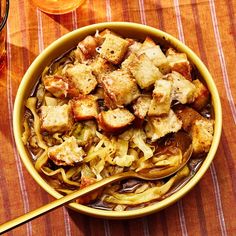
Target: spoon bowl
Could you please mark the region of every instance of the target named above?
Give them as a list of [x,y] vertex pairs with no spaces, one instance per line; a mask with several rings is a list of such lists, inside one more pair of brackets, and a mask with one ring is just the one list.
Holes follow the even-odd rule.
[[137,175],[136,178],[141,178],[145,180],[151,180],[156,179],[154,180],[165,178],[170,176],[177,172],[179,170],[183,168],[189,160],[192,154],[193,150],[192,144],[192,140],[189,135],[186,132],[180,131],[176,133],[175,133],[173,138],[174,140],[172,145],[173,145],[180,149],[182,151],[180,152],[181,158],[181,162],[176,165],[171,165],[166,167],[162,167],[162,166],[159,168],[155,167],[150,169],[145,169],[133,174],[133,175]]

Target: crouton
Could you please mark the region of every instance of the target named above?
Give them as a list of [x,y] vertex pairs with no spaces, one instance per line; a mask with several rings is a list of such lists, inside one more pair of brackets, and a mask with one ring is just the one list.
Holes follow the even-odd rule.
[[200,154],[207,153],[210,149],[212,142],[213,138],[214,126],[214,122],[213,120],[209,120],[205,118],[201,118],[203,119],[195,120],[194,123],[192,125],[190,135],[191,133],[192,138],[193,152],[193,154],[197,155]]
[[171,102],[171,96],[172,84],[170,81],[164,80],[160,79],[162,80],[158,80],[155,82],[155,86],[153,91],[151,103],[148,111],[148,115],[151,116],[156,116],[166,114],[168,114],[170,110]]
[[145,127],[146,134],[148,138],[150,138],[152,142],[153,142],[169,133],[174,132],[176,132],[181,129],[182,125],[181,119],[180,121],[172,110],[170,110],[170,111],[166,116],[158,117],[156,116],[148,117],[146,126]]
[[132,122],[135,118],[135,116],[126,109],[122,109],[118,108],[114,110],[102,111],[98,116],[98,122],[101,128],[106,131],[111,132],[115,132],[121,130],[131,124]]
[[142,89],[147,88],[152,85],[154,84],[157,79],[161,79],[163,75],[162,74],[159,70],[151,61],[145,54],[143,54],[133,59],[135,60],[131,63],[130,62],[129,68],[131,72],[135,78],[138,84]]
[[193,149],[194,154],[200,154],[206,152],[208,152],[213,138],[213,129],[214,124],[213,120],[209,120],[200,115],[199,113],[192,108],[188,107],[185,106],[185,107],[175,110],[175,112],[177,116],[182,122],[182,127],[185,131],[189,132],[192,137]]
[[81,147],[78,147],[78,145],[74,136],[72,136],[68,138],[61,144],[59,145],[54,145],[53,147],[49,147],[48,150],[48,156],[56,165],[63,166],[68,166],[66,165],[72,166],[76,163],[81,162],[85,153]]
[[62,104],[58,104],[62,101],[60,99],[48,96],[46,96],[44,97],[45,101],[45,105],[48,106],[53,106],[64,105]]
[[136,57],[137,57],[135,53],[131,53],[121,64],[121,68],[127,70],[129,70],[130,65],[135,59],[136,61]]
[[173,48],[169,48],[166,53],[168,62],[169,62],[169,66],[170,66],[172,71],[176,71],[183,75],[185,78],[191,81],[192,81],[191,72],[191,66],[189,62],[185,53],[180,53],[176,52]]
[[134,114],[139,118],[143,120],[145,117],[148,111],[151,101],[151,96],[146,95],[148,96],[142,95],[144,96],[140,96],[135,102],[133,106]]
[[195,93],[195,99],[193,103],[192,102],[192,107],[197,110],[199,111],[207,105],[210,96],[209,91],[200,80],[197,79],[192,81],[196,88]]
[[100,99],[104,100],[104,89],[101,87],[97,87],[93,94],[93,96],[95,96],[97,100]]
[[170,72],[170,68],[169,63],[165,55],[162,51],[159,45],[157,45],[154,47],[143,50],[143,54],[144,53],[150,58],[154,65],[158,67],[161,73],[166,74]]
[[156,44],[153,40],[153,39],[148,36],[147,36],[142,44],[142,47],[140,48],[141,50],[155,46],[156,46]]
[[74,50],[73,49],[73,54],[71,55],[73,55],[75,59],[75,63],[85,63],[87,60],[81,49],[78,47]]
[[137,40],[129,39],[125,39],[129,42],[129,46],[126,54],[126,57],[133,53],[139,52],[137,51],[142,47],[142,43],[135,41]]
[[101,78],[104,74],[112,71],[115,70],[114,66],[109,62],[105,59],[99,56],[100,57],[96,57],[90,65],[93,73],[96,77],[96,78],[99,83],[101,82]]
[[[104,93],[104,106],[107,108],[113,109],[117,108],[116,102],[115,104],[114,101],[109,97],[107,93]],[[99,107],[100,109],[102,108],[100,107]]]
[[108,29],[106,29],[102,31],[99,33],[100,38],[101,37],[106,38],[106,36],[111,34],[119,37],[121,36],[116,33]]
[[48,75],[43,78],[43,83],[45,87],[45,89],[55,96],[55,97],[59,98],[63,98],[67,97],[68,90],[69,86],[68,83],[64,77],[57,75]]
[[99,46],[101,46],[108,34],[109,35],[111,34],[119,37],[121,37],[121,36],[114,32],[108,29],[106,29],[100,32],[97,30],[94,36]]
[[90,36],[88,36],[80,42],[79,41],[78,47],[80,48],[84,55],[86,59],[88,59],[92,57],[96,52],[97,42],[94,37],[93,37],[89,35]]
[[80,96],[71,100],[70,103],[72,108],[72,112],[75,120],[86,120],[94,118],[96,118],[98,114],[98,105],[96,99],[96,97],[92,95],[80,95]]
[[177,116],[182,122],[182,127],[185,131],[189,132],[191,128],[193,123],[198,119],[202,119],[202,116],[196,111],[192,108],[185,106],[186,107],[182,107],[179,109],[175,110],[175,112]]
[[97,84],[97,81],[95,77],[92,73],[91,67],[83,64],[77,64],[75,65],[68,65],[63,72],[68,79],[69,83],[69,90],[68,92],[71,97],[76,96],[80,94],[88,94],[92,91],[93,91]]
[[195,85],[188,80],[179,73],[174,71],[172,73],[167,76],[167,79],[173,82],[172,85],[172,95],[171,93],[172,100],[176,100],[180,102],[182,104],[190,103],[194,101],[195,97],[195,93],[196,89]]
[[62,132],[70,130],[70,129],[72,125],[71,113],[71,109],[69,105],[65,104],[61,106],[42,106],[41,109],[41,122],[42,120],[41,128],[43,131],[54,132]]
[[156,45],[154,41],[148,37],[147,37],[142,46],[137,53],[139,55],[144,54],[152,61],[154,65],[158,67],[160,71],[164,74],[166,74],[170,72],[170,68],[169,63],[165,55],[162,51],[159,45]]
[[134,100],[137,99],[140,94],[139,90],[134,78],[132,76],[129,72],[121,69],[122,70],[117,70],[103,76],[101,80],[101,83],[104,89],[105,93],[105,104],[110,108],[121,107],[130,103]]
[[104,42],[101,47],[101,56],[110,62],[114,64],[119,64],[122,60],[128,48],[129,42],[124,39],[120,37],[116,36],[112,34],[107,34]]
[[142,44],[137,53],[137,55],[146,54],[153,63],[154,65],[158,67],[160,71],[164,74],[170,72],[170,67],[169,67],[167,59],[165,55],[162,51],[159,45],[156,45],[156,44],[148,35],[145,40]]

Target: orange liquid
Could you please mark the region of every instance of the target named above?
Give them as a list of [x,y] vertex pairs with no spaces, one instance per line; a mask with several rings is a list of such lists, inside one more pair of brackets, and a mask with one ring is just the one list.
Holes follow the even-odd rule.
[[43,11],[47,13],[54,14],[62,14],[67,13],[75,9],[81,5],[84,1],[85,0],[33,0],[33,3]]
[[0,70],[1,70],[5,63],[6,55],[6,41],[5,43],[6,39],[6,27],[4,27],[0,32]]

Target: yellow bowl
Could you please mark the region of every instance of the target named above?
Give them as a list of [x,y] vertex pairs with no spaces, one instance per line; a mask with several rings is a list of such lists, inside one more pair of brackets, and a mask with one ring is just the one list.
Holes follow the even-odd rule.
[[122,212],[99,210],[75,203],[69,204],[69,207],[75,210],[88,215],[104,218],[113,219],[123,219],[139,217],[156,212],[172,204],[185,195],[189,190],[195,186],[207,170],[213,159],[219,143],[222,126],[222,110],[219,95],[215,84],[209,72],[203,63],[194,52],[174,37],[164,32],[154,28],[135,23],[119,22],[106,22],[92,25],[81,28],[67,34],[55,41],[38,56],[29,68],[22,80],[17,93],[14,108],[13,121],[15,141],[22,160],[29,172],[39,185],[43,188],[50,194],[56,198],[62,197],[62,195],[53,189],[40,175],[35,169],[30,155],[23,143],[21,139],[22,132],[23,130],[22,123],[24,112],[24,103],[30,94],[41,73],[47,65],[49,65],[52,60],[58,57],[65,52],[76,46],[78,42],[88,35],[93,35],[98,30],[102,30],[108,28],[124,36],[143,40],[148,35],[160,42],[169,44],[175,47],[178,51],[186,53],[189,59],[196,67],[206,82],[212,96],[212,105],[214,109],[215,117],[215,122],[213,143],[207,156],[202,165],[194,177],[183,187],[178,191],[164,200],[140,209]]

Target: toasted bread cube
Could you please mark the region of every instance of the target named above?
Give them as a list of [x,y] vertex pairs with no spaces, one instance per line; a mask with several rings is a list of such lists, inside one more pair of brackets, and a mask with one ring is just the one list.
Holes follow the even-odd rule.
[[136,57],[137,57],[135,53],[132,53],[122,62],[121,67],[122,69],[129,70],[131,62],[132,63],[135,59],[136,61]]
[[74,119],[78,121],[79,120],[86,120],[94,118],[96,118],[98,114],[98,105],[96,99],[96,97],[92,95],[80,95],[79,97],[75,98],[70,101],[72,109],[73,115],[74,115]]
[[95,34],[95,38],[99,46],[101,46],[107,36],[107,35],[111,34],[119,37],[121,36],[116,33],[108,29],[106,29],[100,32],[97,30]]
[[81,162],[85,153],[81,147],[78,147],[78,145],[75,137],[74,136],[70,136],[72,137],[67,138],[62,144],[53,146],[48,148],[48,156],[56,165],[63,166],[68,166],[66,165],[72,166],[76,163]]
[[[105,98],[105,102],[108,107],[121,107],[130,103],[134,100],[137,99],[140,94],[139,90],[134,78],[132,76],[129,72],[121,69],[122,70],[117,70],[103,76],[101,82],[105,92],[106,97]],[[111,99],[108,103],[107,99]],[[109,103],[112,102],[112,104]]]
[[177,117],[173,111],[174,110],[170,110],[170,111],[166,116],[158,117],[156,116],[148,117],[147,123],[145,127],[146,134],[148,138],[150,138],[152,142],[153,142],[169,133],[174,132],[176,132],[181,129],[182,125],[182,123]]
[[134,59],[135,60],[131,63],[130,64],[129,68],[131,72],[135,78],[138,84],[142,89],[147,88],[152,85],[154,84],[157,79],[161,79],[163,75],[162,74],[159,70],[144,53]]
[[156,44],[153,40],[153,39],[148,36],[147,36],[142,44],[142,47],[140,48],[141,50],[156,46]]
[[111,132],[115,132],[121,130],[131,124],[132,122],[135,118],[135,116],[126,109],[122,109],[118,108],[114,110],[102,111],[98,116],[98,122],[101,128],[106,131]]
[[172,100],[176,100],[180,102],[182,104],[190,103],[194,101],[195,97],[195,93],[196,89],[195,85],[188,80],[179,73],[174,71],[172,73],[167,76],[168,80],[172,81]]
[[88,59],[92,57],[94,54],[95,56],[96,50],[97,45],[98,47],[96,39],[90,35],[86,37],[80,42],[79,42],[78,46],[83,53],[86,59]]
[[65,104],[61,106],[42,106],[41,109],[41,122],[42,120],[41,128],[42,130],[50,132],[62,132],[67,131],[71,128],[72,124],[71,113],[71,109],[69,105]]
[[105,107],[107,107],[111,109],[113,109],[117,108],[116,102],[115,104],[114,101],[109,97],[107,93],[104,93],[104,103]]
[[132,39],[125,39],[129,42],[129,46],[126,54],[126,57],[133,53],[139,52],[137,51],[142,47],[142,43],[139,42]]
[[97,100],[100,99],[104,100],[104,89],[101,87],[97,87],[93,94],[93,97],[94,95]]
[[172,84],[170,81],[164,80],[160,79],[162,80],[158,80],[155,82],[155,86],[153,92],[151,103],[148,111],[148,115],[151,116],[156,116],[166,114],[168,114],[170,110],[171,102],[171,96]]
[[66,80],[66,79],[61,76],[57,75],[48,75],[43,78],[43,83],[45,87],[45,89],[55,96],[55,97],[59,98],[63,98],[67,97],[68,90],[69,86]]
[[111,34],[119,37],[120,36],[116,33],[108,29],[106,29],[104,30],[100,32],[99,31],[99,36],[105,38],[106,38],[106,36]]
[[69,86],[70,84],[69,90],[70,96],[76,96],[80,94],[88,94],[92,91],[93,91],[97,84],[97,81],[95,77],[92,73],[92,71],[91,67],[84,64],[77,64],[75,65],[70,65],[66,67],[64,72],[63,72],[67,77],[70,83]]
[[147,95],[146,96],[144,95],[142,96],[140,96],[135,102],[133,106],[135,116],[136,116],[143,120],[147,114],[147,112],[148,112],[152,97]]
[[140,48],[140,49],[137,54],[139,55],[144,54],[152,61],[154,65],[158,67],[160,71],[164,74],[166,74],[170,72],[170,68],[169,63],[166,56],[165,55],[162,51],[159,45],[152,44],[151,43],[149,47],[148,44]]
[[101,56],[107,60],[114,64],[119,64],[122,60],[124,56],[127,51],[129,44],[127,40],[123,39],[122,38],[112,34],[107,34],[104,42],[101,47]]
[[196,155],[204,153],[207,153],[210,149],[212,142],[213,138],[214,126],[214,122],[213,120],[209,120],[205,118],[201,118],[203,119],[195,120],[191,128],[191,132],[190,132],[192,137],[193,153]]
[[165,55],[162,51],[159,45],[155,45],[157,44],[153,41],[153,39],[148,36],[147,36],[145,40],[137,53],[139,55],[145,53],[154,64],[156,66],[161,70],[162,69],[158,66],[164,65],[167,67],[168,73],[170,68],[169,68],[167,59]]
[[192,81],[196,88],[195,95],[195,99],[193,103],[192,102],[192,107],[197,110],[199,111],[207,105],[210,96],[209,91],[200,80],[197,79]]
[[63,105],[61,104],[60,103],[60,99],[48,96],[46,96],[44,97],[45,101],[45,105],[48,106],[52,106]]
[[78,47],[77,48],[73,50],[73,55],[75,59],[75,63],[83,63],[81,64],[86,63],[87,60],[81,49]]
[[189,132],[191,128],[193,123],[198,119],[202,119],[202,116],[196,111],[192,108],[186,106],[177,110],[175,110],[175,112],[177,116],[182,122],[182,127],[185,131]]
[[191,81],[192,81],[191,72],[191,66],[187,58],[187,55],[184,53],[179,53],[174,50],[175,49],[169,48],[166,53],[168,62],[169,62],[169,66],[170,66],[172,71],[176,71],[183,75],[185,78]]
[[104,74],[112,71],[115,70],[114,66],[109,62],[105,59],[101,57],[96,57],[98,58],[95,58],[90,66],[91,66],[93,74],[95,75],[97,80],[100,83],[101,82],[101,78]]

